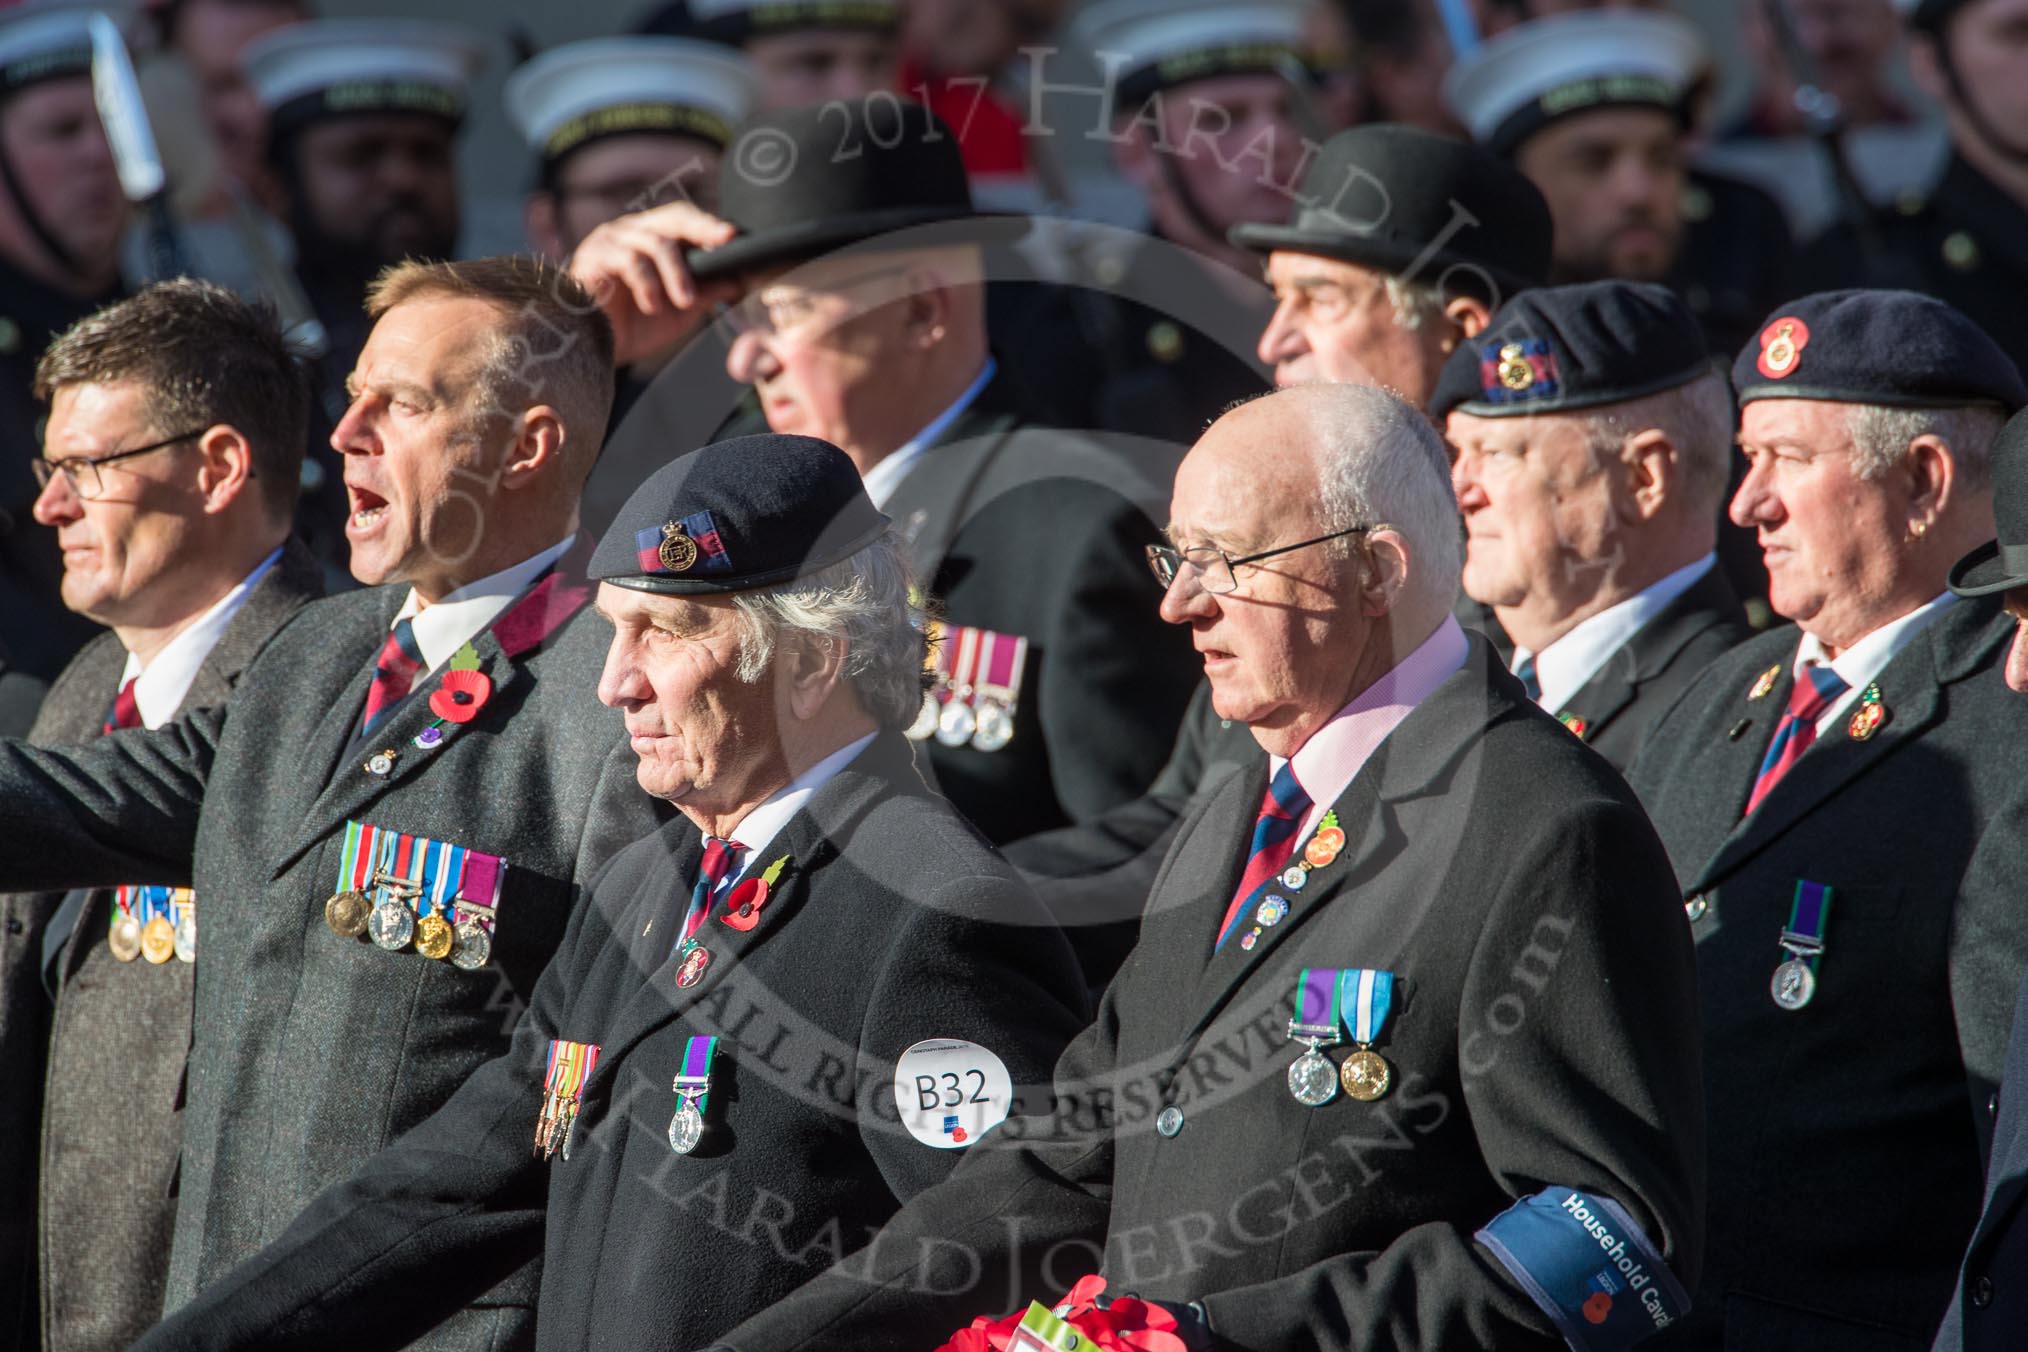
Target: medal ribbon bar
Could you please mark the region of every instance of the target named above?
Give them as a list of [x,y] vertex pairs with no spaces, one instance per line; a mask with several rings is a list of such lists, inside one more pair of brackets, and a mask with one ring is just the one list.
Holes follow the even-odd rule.
[[1806,961],[1814,974],[1825,947],[1824,938],[1833,891],[1825,885],[1805,880],[1798,880],[1788,925],[1781,934],[1780,947],[1798,960]]
[[1341,988],[1338,969],[1305,968],[1301,971],[1297,986],[1293,1018],[1289,1023],[1288,1037],[1306,1042],[1335,1044],[1341,1041]]
[[693,1105],[700,1115],[707,1110],[710,1075],[715,1056],[718,1038],[714,1036],[692,1036],[687,1039],[681,1070],[674,1080],[677,1112],[681,1112],[687,1103]]

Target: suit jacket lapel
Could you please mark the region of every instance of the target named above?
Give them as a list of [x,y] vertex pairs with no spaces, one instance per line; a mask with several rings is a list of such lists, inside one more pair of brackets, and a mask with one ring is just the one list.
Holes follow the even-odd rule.
[[958,416],[897,487],[883,507],[908,546],[919,577],[927,585],[933,585],[944,558],[964,519],[973,491],[1019,420],[1010,404],[1009,376],[998,372],[968,408]]
[[1143,921],[1141,942],[1135,951],[1160,966],[1167,1014],[1152,1021],[1165,1033],[1194,1025],[1205,1000],[1204,984],[1214,960],[1212,949],[1221,920],[1242,875],[1268,779],[1268,756],[1262,751],[1252,762],[1216,769],[1225,779],[1207,792],[1202,808],[1182,825],[1165,868],[1166,885],[1158,889]]
[[[1883,669],[1877,680],[1889,718],[1867,741],[1849,736],[1849,717],[1841,717],[1792,767],[1751,816],[1739,820],[1688,893],[1705,890],[1852,781],[1925,732],[1941,718],[1942,686],[1972,673],[2002,635],[1990,625],[1995,609],[1989,604],[1960,602],[1935,620]],[[1791,663],[1769,698],[1779,700],[1773,720],[1777,723],[1794,682]],[[1748,792],[1760,760],[1756,758],[1744,781]],[[1773,726],[1766,737],[1758,739],[1763,757]]]
[[182,710],[193,710],[225,701],[243,672],[283,621],[323,591],[317,565],[307,548],[292,536],[284,545],[279,559],[254,587],[201,666],[183,702]]
[[1641,686],[1663,673],[1685,646],[1712,627],[1732,621],[1744,624],[1741,606],[1717,564],[1632,635],[1559,710],[1559,717],[1570,715],[1584,720],[1587,740],[1596,735],[1637,698]]

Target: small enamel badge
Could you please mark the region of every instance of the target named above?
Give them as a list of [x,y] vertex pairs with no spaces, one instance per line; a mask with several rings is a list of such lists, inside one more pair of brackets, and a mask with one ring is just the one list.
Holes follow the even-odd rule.
[[1781,668],[1779,664],[1769,668],[1760,675],[1748,694],[1748,700],[1758,700],[1765,697],[1772,691],[1781,673]]
[[394,768],[399,754],[393,749],[385,749],[371,756],[364,764],[365,771],[376,777],[386,777]]
[[1799,318],[1785,316],[1772,321],[1761,334],[1761,351],[1756,364],[1760,374],[1771,379],[1783,379],[1795,369],[1802,350],[1807,346],[1810,336],[1808,328]]
[[1854,711],[1848,723],[1847,732],[1854,741],[1868,741],[1888,720],[1888,712],[1882,702],[1882,696],[1877,684],[1869,683],[1862,695],[1860,704]]
[[1559,721],[1571,732],[1581,740],[1585,738],[1588,728],[1588,723],[1584,718],[1574,713],[1565,712],[1559,715]]

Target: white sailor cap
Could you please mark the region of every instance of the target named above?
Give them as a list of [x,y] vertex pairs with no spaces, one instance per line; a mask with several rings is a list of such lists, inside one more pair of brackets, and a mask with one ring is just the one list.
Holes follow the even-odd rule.
[[464,116],[471,81],[485,62],[482,36],[463,25],[429,20],[395,19],[323,19],[290,25],[256,39],[243,52],[242,65],[277,134],[322,117],[391,112],[432,114],[456,122]]
[[733,129],[745,119],[754,100],[755,80],[748,60],[718,44],[672,37],[634,36],[593,39],[566,44],[543,53],[517,69],[506,81],[505,102],[510,115],[527,144],[548,164],[585,144],[607,136],[641,133],[667,133],[696,137],[721,148],[730,143]]
[[1681,117],[1687,114],[1686,95],[1709,61],[1709,52],[1696,26],[1675,14],[1617,9],[1574,12],[1527,21],[1487,42],[1452,66],[1443,83],[1444,98],[1475,139],[1497,154],[1510,155],[1537,130],[1563,117],[1608,106],[1653,106]]
[[0,96],[49,79],[89,75],[93,58],[89,22],[95,13],[104,13],[125,31],[136,9],[132,0],[31,0],[0,12]]
[[1102,0],[1080,13],[1071,29],[1070,42],[1106,65],[1127,58],[1118,68],[1117,102],[1130,107],[1157,92],[1198,79],[1238,73],[1278,73],[1305,60],[1307,0],[1253,0],[1248,4],[1225,0]]
[[754,38],[814,30],[850,30],[893,32],[900,28],[899,0],[687,0],[687,23],[684,30],[699,38],[739,47]]

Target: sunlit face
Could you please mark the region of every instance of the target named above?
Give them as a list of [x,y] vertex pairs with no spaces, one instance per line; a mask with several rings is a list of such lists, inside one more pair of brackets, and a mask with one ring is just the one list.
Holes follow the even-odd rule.
[[[193,439],[99,467],[100,496],[87,500],[56,473],[33,504],[34,520],[55,529],[64,564],[60,595],[68,608],[107,625],[152,625],[181,619],[179,589],[163,584],[206,524],[196,468],[200,462]],[[149,445],[192,428],[159,428],[151,421],[149,390],[138,381],[61,386],[52,398],[44,449],[46,460],[104,456]]]
[[1474,600],[1496,607],[1518,607],[1530,601],[1556,611],[1567,609],[1596,590],[1596,568],[1609,561],[1615,518],[1615,466],[1594,453],[1589,428],[1582,418],[1547,415],[1487,418],[1453,410],[1447,420],[1448,435],[1458,450],[1452,477],[1468,535],[1463,587]]
[[1680,128],[1671,114],[1654,108],[1618,107],[1579,113],[1552,123],[1528,138],[1516,155],[1516,165],[1544,195],[1554,220],[1553,267],[1559,281],[1574,282],[1610,279],[1659,280],[1673,265],[1681,243],[1685,161]]
[[1278,387],[1318,382],[1365,383],[1391,389],[1413,404],[1423,405],[1433,390],[1447,352],[1448,323],[1432,315],[1417,329],[1402,323],[1388,294],[1383,272],[1356,264],[1286,250],[1270,253],[1265,274],[1278,303],[1256,349],[1262,361],[1273,366]]
[[387,266],[409,257],[445,258],[455,249],[460,227],[460,208],[453,152],[454,129],[442,119],[416,114],[369,114],[332,118],[306,127],[295,136],[295,161],[312,233],[356,255]]
[[857,101],[879,90],[894,90],[899,58],[897,37],[890,33],[838,29],[797,31],[752,38],[743,47],[753,64],[758,83],[756,112],[813,105],[834,100]]
[[406,581],[432,601],[464,580],[464,566],[481,545],[489,510],[500,489],[480,430],[478,371],[498,312],[481,300],[424,295],[392,307],[374,324],[347,385],[352,401],[330,440],[343,455],[349,513],[346,524],[353,576],[366,586]]
[[[1329,542],[1238,567],[1236,591],[1218,596],[1204,590],[1192,569],[1182,568],[1161,599],[1163,619],[1188,626],[1211,686],[1213,707],[1222,718],[1245,722],[1258,733],[1294,733],[1298,744],[1350,700],[1353,672],[1374,628],[1351,595],[1359,565]],[[1167,535],[1179,550],[1209,545],[1238,557],[1324,535],[1307,429],[1277,410],[1243,409],[1214,425],[1185,458],[1177,474]]]
[[1845,405],[1804,399],[1760,399],[1742,408],[1740,442],[1749,468],[1728,510],[1735,525],[1756,529],[1770,580],[1769,600],[1773,610],[1834,647],[1845,647],[1894,617],[1892,598],[1901,593],[1907,550],[1903,547],[1913,492],[1902,476],[1890,473],[1870,482],[1859,478],[1853,468],[1853,445]]
[[[64,78],[33,85],[10,97],[0,109],[0,142],[28,204],[43,225],[85,269],[113,268],[131,215],[87,78]],[[12,218],[17,210],[9,200],[2,209]]]
[[613,625],[613,635],[598,688],[599,700],[622,711],[637,765],[637,781],[646,793],[686,808],[710,813],[746,801],[748,787],[782,761],[773,680],[767,675],[749,684],[736,674],[744,628],[731,598],[667,596],[601,583],[596,608]]
[[541,234],[534,242],[553,259],[561,262],[598,226],[621,215],[673,201],[688,200],[709,211],[714,206],[721,153],[716,146],[699,138],[661,133],[638,133],[604,138],[571,151],[558,169],[555,192],[541,195],[547,204],[534,233]]
[[[1234,74],[1195,80],[1160,94],[1161,147],[1153,149],[1175,173],[1222,245],[1226,230],[1243,223],[1282,224],[1288,219],[1292,204],[1291,186],[1304,155],[1303,138],[1290,109],[1288,84],[1277,75]],[[1162,179],[1155,178],[1155,191],[1168,191]]]
[[905,284],[903,263],[863,257],[800,267],[788,281],[786,268],[754,281],[739,311],[749,326],[733,341],[726,361],[732,378],[753,385],[771,431],[812,436],[849,448],[861,445],[893,400],[894,371],[907,339],[906,306],[898,301]]

